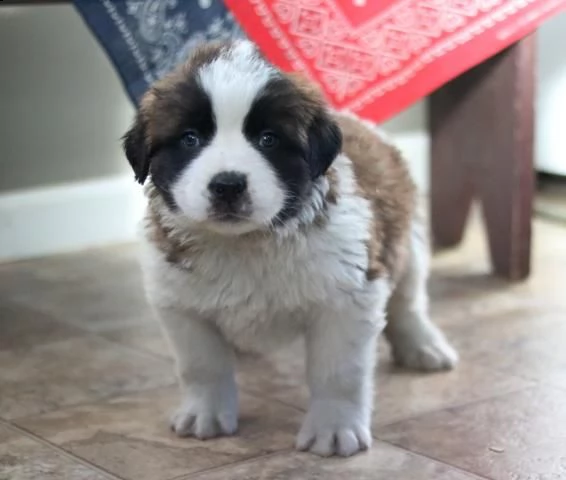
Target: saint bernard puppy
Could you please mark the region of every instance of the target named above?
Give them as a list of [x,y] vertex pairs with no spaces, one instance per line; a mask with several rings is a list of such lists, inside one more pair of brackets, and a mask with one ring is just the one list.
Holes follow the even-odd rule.
[[296,441],[296,448],[325,456],[348,456],[370,447],[374,373],[377,336],[384,330],[396,361],[403,366],[429,371],[453,368],[458,356],[439,329],[429,320],[427,290],[428,250],[423,222],[417,214],[415,188],[399,151],[384,141],[374,127],[352,116],[330,110],[317,88],[298,76],[282,72],[269,63],[248,40],[227,43],[202,45],[181,67],[154,85],[143,97],[134,124],[124,138],[124,150],[139,183],[146,183],[148,201],[143,259],[147,295],[175,352],[183,402],[172,418],[172,427],[178,435],[203,439],[236,433],[238,425],[238,393],[233,370],[238,351],[268,352],[301,336],[306,348],[306,376],[312,397]]

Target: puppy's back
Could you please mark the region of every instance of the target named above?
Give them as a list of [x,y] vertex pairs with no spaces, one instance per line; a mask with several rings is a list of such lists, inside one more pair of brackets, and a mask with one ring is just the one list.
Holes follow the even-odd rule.
[[366,123],[352,116],[344,114],[336,114],[336,119],[341,129],[343,137],[342,151],[352,162],[359,194],[371,202],[374,218],[369,246],[370,266],[367,274],[368,278],[375,278],[385,273],[395,280],[403,269],[410,229],[416,203],[416,188],[410,176],[407,166],[398,150],[380,137],[377,131]]

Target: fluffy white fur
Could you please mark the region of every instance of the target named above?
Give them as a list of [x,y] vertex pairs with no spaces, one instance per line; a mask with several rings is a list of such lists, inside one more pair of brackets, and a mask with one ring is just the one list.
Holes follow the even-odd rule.
[[429,247],[427,239],[428,235],[422,217],[418,217],[413,220],[410,243],[410,255],[407,269],[394,290],[388,306],[388,325],[386,331],[386,335],[391,344],[394,356],[399,364],[416,369],[432,371],[452,368],[457,363],[458,357],[456,352],[447,341],[443,333],[430,321],[429,314],[427,284],[429,269]]
[[[233,433],[237,430],[238,398],[234,374],[234,350],[269,351],[303,334],[306,340],[307,374],[312,400],[297,438],[297,448],[322,455],[351,455],[370,446],[376,338],[384,327],[387,307],[391,318],[386,332],[398,361],[404,365],[429,370],[451,367],[458,358],[439,330],[429,321],[426,286],[428,252],[421,223],[415,218],[408,271],[395,287],[387,277],[369,281],[366,276],[372,214],[370,203],[358,194],[350,160],[342,154],[334,161],[337,203],[328,203],[325,226],[311,227],[321,210],[329,187],[326,177],[320,177],[299,214],[270,234],[238,235],[268,224],[284,205],[285,191],[269,163],[244,139],[241,126],[253,100],[274,71],[254,55],[250,42],[243,42],[202,69],[198,76],[212,103],[218,130],[212,141],[179,176],[171,191],[180,212],[161,205],[159,213],[166,227],[185,245],[202,245],[174,266],[151,240],[146,242],[143,261],[148,297],[162,323],[176,356],[184,400],[172,419],[172,427],[181,436],[189,435],[204,438]],[[224,226],[193,227],[207,223],[210,207],[207,186],[216,173],[233,170],[246,174],[253,212],[247,221]]]
[[252,103],[259,92],[276,72],[272,66],[259,58],[255,47],[250,41],[237,41],[225,53],[203,68],[199,73],[199,81],[211,99],[216,116],[215,120],[219,132],[225,128],[230,129],[240,125],[248,112]]
[[[350,161],[341,154],[334,164],[338,174],[338,204],[329,206],[327,228],[309,230],[306,235],[296,235],[299,224],[310,222],[317,205],[306,205],[298,220],[281,233],[277,239],[259,239],[252,245],[239,237],[187,232],[187,241],[197,235],[207,242],[207,251],[190,257],[181,269],[171,265],[151,243],[147,243],[143,261],[148,295],[175,351],[184,400],[172,419],[172,426],[178,434],[206,438],[235,432],[237,428],[238,397],[234,376],[234,347],[247,350],[270,350],[303,334],[306,338],[307,374],[312,399],[297,439],[297,448],[321,455],[351,455],[370,446],[376,337],[384,327],[385,314],[392,286],[386,277],[369,283],[361,266],[367,263],[366,244],[371,213],[369,204],[356,194]],[[409,271],[397,287],[391,303],[391,313],[396,318],[388,330],[398,360],[410,366],[424,369],[437,369],[454,365],[456,354],[428,319],[426,296],[426,251],[416,224]],[[167,223],[180,231],[185,231],[185,219],[170,212]],[[186,272],[194,267],[202,274],[199,281]],[[323,193],[327,185],[322,183],[319,188]]]

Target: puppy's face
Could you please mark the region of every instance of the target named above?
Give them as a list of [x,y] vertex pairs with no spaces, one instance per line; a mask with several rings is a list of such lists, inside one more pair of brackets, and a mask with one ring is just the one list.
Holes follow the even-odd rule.
[[251,43],[244,41],[222,45],[209,45],[199,49],[184,66],[155,85],[143,99],[134,125],[124,138],[125,152],[141,184],[150,173],[154,184],[170,208],[203,227],[225,234],[238,234],[279,225],[296,215],[316,178],[324,173],[341,148],[340,130],[331,119],[319,94],[311,86],[278,71],[261,57]]

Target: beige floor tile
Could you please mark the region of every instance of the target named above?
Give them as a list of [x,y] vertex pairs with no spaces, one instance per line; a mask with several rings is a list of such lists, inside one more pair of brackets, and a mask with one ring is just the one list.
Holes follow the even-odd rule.
[[5,480],[106,480],[111,477],[100,473],[81,464],[26,436],[0,425],[0,479]]
[[194,478],[200,480],[303,480],[310,479],[333,480],[469,480],[478,478],[435,461],[421,457],[377,441],[369,452],[347,459],[321,459],[309,454],[295,453],[274,456],[200,475]]
[[52,317],[34,309],[18,305],[6,300],[0,302],[0,322],[1,326],[0,341],[0,351],[20,349],[28,349],[40,344],[45,344],[50,342],[68,339],[82,335],[82,331],[78,329],[61,322],[57,321]]
[[461,407],[423,416],[396,424],[381,430],[379,435],[381,439],[441,460],[492,479],[505,480],[561,479],[566,477],[566,405],[564,390],[547,387],[540,387]]
[[290,408],[243,394],[240,400],[240,426],[237,436],[204,441],[177,438],[169,429],[167,419],[180,398],[176,387],[152,392],[141,393],[91,405],[85,405],[19,421],[23,427],[60,446],[66,450],[126,479],[139,480],[163,480],[257,456],[292,447],[299,424],[300,414]]
[[566,387],[566,319],[564,311],[548,308],[519,309],[502,314],[479,318],[476,324],[453,330],[452,333],[457,347],[461,353],[463,362],[483,365],[499,371],[508,376],[519,376],[537,381]]
[[[345,460],[323,460],[290,451],[309,396],[304,377],[304,355],[300,348],[289,348],[266,358],[240,360],[238,379],[243,391],[241,435],[202,443],[175,438],[167,429],[167,417],[178,398],[168,349],[144,299],[136,249],[129,246],[101,249],[44,259],[0,265],[0,417],[9,418],[68,451],[126,478],[138,480],[183,479],[204,469],[202,480],[231,479],[373,478],[390,480],[465,479],[474,477],[427,458],[433,457],[496,480],[551,480],[566,477],[565,403],[566,381],[566,294],[565,228],[536,221],[532,278],[515,286],[489,276],[489,264],[483,234],[475,223],[461,248],[435,255],[430,283],[432,317],[443,326],[461,353],[461,363],[455,372],[427,375],[393,369],[386,348],[381,348],[374,431],[377,436],[423,453],[421,457],[379,441],[369,454]],[[0,473],[8,465],[12,480],[54,478],[99,480],[99,473],[30,438],[9,431],[9,439],[0,426]]]
[[[9,285],[9,277],[19,273],[18,279],[24,279],[28,281],[44,281],[46,286],[51,282],[57,283],[62,282],[70,283],[84,279],[98,280],[102,273],[104,277],[125,276],[135,272],[139,273],[139,247],[135,244],[125,244],[100,248],[95,248],[83,251],[0,264],[0,278],[2,287]],[[17,282],[13,287],[18,287]]]
[[540,282],[518,284],[514,285],[486,274],[467,274],[458,269],[435,272],[430,281],[430,304],[431,317],[439,326],[447,327],[474,326],[481,318],[510,313],[519,310],[543,310],[551,308],[560,309],[566,308],[566,302],[557,296],[552,300],[550,290],[546,291],[544,295],[536,291],[534,287],[540,288]]
[[104,337],[116,342],[169,360],[173,360],[173,353],[160,328],[158,322],[155,320],[143,324],[120,328],[113,329],[103,333]]
[[139,266],[133,248],[119,247],[120,248],[100,249],[81,253],[36,260],[0,265],[0,288],[1,296],[25,307],[40,311],[57,319],[94,331],[102,331],[147,322],[152,318],[144,294]]
[[84,335],[76,338],[33,347],[30,351],[22,349],[0,352],[0,416],[8,419],[26,416],[57,409],[61,407],[94,400],[126,392],[148,389],[172,384],[174,380],[170,366],[165,362],[132,352],[105,340]]
[[501,373],[490,368],[474,364],[461,362],[452,372],[427,373],[405,371],[384,365],[378,373],[378,377],[374,416],[374,433],[378,433],[385,425],[431,411],[448,408],[522,389],[532,385],[534,383],[518,377]]
[[[532,381],[499,372],[487,366],[463,362],[453,371],[430,374],[405,370],[394,367],[383,349],[383,354],[378,368],[374,420],[374,428],[377,432],[381,425],[388,424],[426,412],[450,407],[522,389],[534,385]],[[242,387],[259,395],[274,398],[286,404],[305,410],[308,404],[308,390],[304,376],[304,356],[301,348],[294,348],[274,355],[267,359],[248,359],[241,368],[240,381]]]

